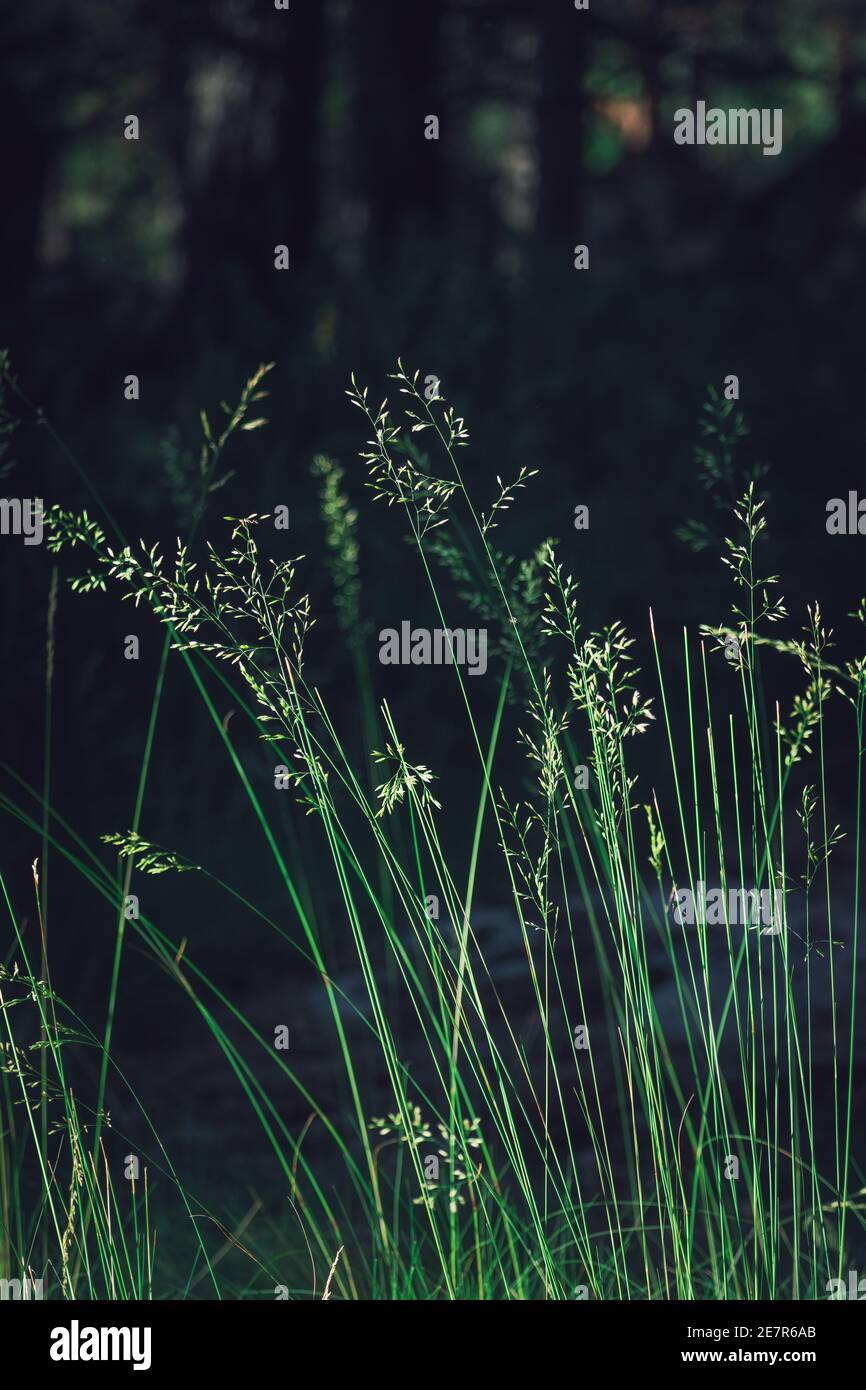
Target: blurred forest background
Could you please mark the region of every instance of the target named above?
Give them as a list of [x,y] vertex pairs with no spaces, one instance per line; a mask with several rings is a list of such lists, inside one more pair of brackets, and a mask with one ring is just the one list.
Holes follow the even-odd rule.
[[[523,465],[543,470],[499,531],[502,548],[521,555],[555,535],[580,584],[587,628],[618,616],[645,636],[649,602],[664,639],[728,617],[730,584],[714,552],[692,553],[673,533],[689,515],[714,520],[695,472],[696,421],[708,386],[735,372],[749,429],[743,458],[771,462],[768,561],[794,614],[818,597],[833,626],[864,592],[862,539],[826,536],[826,500],[864,484],[864,323],[866,319],[866,8],[856,0],[595,0],[582,12],[569,0],[294,0],[284,12],[267,0],[42,0],[3,4],[0,42],[0,137],[3,177],[0,337],[28,400],[43,411],[129,536],[170,541],[187,523],[180,473],[199,445],[198,409],[234,399],[258,362],[274,360],[267,429],[240,439],[227,461],[237,473],[214,501],[202,533],[224,540],[223,515],[291,507],[287,553],[300,553],[319,622],[310,646],[310,678],[324,689],[351,737],[357,707],[349,658],[333,618],[311,457],[321,450],[341,460],[361,515],[362,585],[371,629],[424,619],[428,603],[396,513],[371,504],[356,455],[366,435],[343,394],[351,370],[379,401],[396,358],[435,376],[472,431],[466,467],[481,506]],[[77,599],[62,586],[57,614],[52,795],[85,837],[128,828],[161,643],[157,628],[112,595]],[[229,865],[268,911],[281,896],[220,749],[179,666],[171,665],[141,832],[202,860]],[[52,557],[7,538],[0,545],[3,759],[35,785],[42,785],[45,627]],[[146,890],[181,920],[204,964],[252,987],[273,969],[240,915],[191,876]],[[99,1023],[115,924],[58,864],[53,951],[76,961],[79,1001]],[[96,510],[76,469],[29,408],[7,393],[6,408],[21,418],[3,459],[7,492]],[[785,144],[775,159],[752,147],[680,147],[673,142],[673,111],[701,100],[716,106],[782,107]],[[441,773],[459,806],[462,755],[436,680],[413,683],[398,669],[389,688],[422,759]],[[16,905],[33,923],[29,867],[40,843],[7,821],[0,832]],[[148,995],[153,969],[133,954],[121,996]],[[268,777],[269,756],[235,721],[239,748]],[[122,660],[123,635],[144,633],[139,663]],[[176,1038],[185,1003],[162,1013],[161,1033]],[[590,531],[573,531],[576,504],[590,506]],[[274,270],[274,245],[289,246],[290,270]],[[123,399],[128,373],[141,378],[140,400]],[[575,245],[589,246],[590,270],[574,269]],[[123,138],[127,115],[139,117],[139,140]],[[425,139],[427,116],[439,118],[439,140]]]

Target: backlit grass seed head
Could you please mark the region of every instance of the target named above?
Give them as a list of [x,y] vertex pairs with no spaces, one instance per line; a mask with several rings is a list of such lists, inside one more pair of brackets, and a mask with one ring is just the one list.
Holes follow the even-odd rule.
[[657,818],[656,809],[653,805],[648,803],[643,806],[647,816],[650,844],[649,863],[656,877],[660,878],[662,870],[662,855],[665,849],[665,839]]
[[[408,411],[409,428],[393,422],[386,399],[375,410],[369,404],[367,388],[359,389],[353,373],[347,395],[352,403],[364,413],[373,432],[361,457],[368,469],[367,485],[371,488],[375,500],[385,500],[389,506],[396,504],[406,507],[418,541],[435,528],[446,524],[449,504],[459,485],[457,481],[438,477],[427,471],[426,462],[411,441],[412,431],[416,432],[420,421],[414,412]],[[462,421],[446,409],[438,425],[438,432],[447,449],[468,441],[468,434]],[[422,425],[436,426],[437,420],[430,407],[442,404],[441,399],[428,403],[400,369],[395,379],[408,384],[400,387],[403,394],[411,394],[427,417]]]
[[544,606],[541,620],[544,631],[551,637],[558,636],[565,640],[575,655],[579,646],[579,623],[577,615],[577,597],[578,585],[556,560],[554,542],[546,541],[540,553],[540,560],[545,576]]
[[[420,373],[417,369],[410,378],[403,366],[402,361],[398,358],[396,371],[390,375],[392,379],[398,382],[400,394],[411,396],[419,411],[406,409],[407,418],[413,421],[413,432],[417,433],[427,428],[438,429],[447,450],[468,445],[469,431],[462,417],[457,416],[453,408],[448,406],[445,398],[441,391],[441,383],[437,383],[436,395],[431,399],[419,392],[418,384]],[[440,408],[438,415],[430,408],[435,405]]]
[[822,706],[831,695],[831,685],[829,680],[823,677],[816,678],[810,672],[808,685],[805,692],[794,697],[789,721],[784,725],[779,718],[774,723],[774,727],[787,751],[785,755],[785,766],[791,767],[805,755],[812,755],[811,737],[822,721]]
[[764,502],[755,500],[754,482],[750,482],[749,487],[734,506],[733,512],[745,533],[743,539],[736,541],[729,537],[723,539],[729,553],[722,556],[722,563],[732,572],[735,586],[746,589],[749,595],[749,606],[746,611],[734,605],[732,610],[736,619],[750,632],[762,621],[775,622],[787,616],[783,599],[769,596],[769,587],[779,583],[778,575],[760,576],[755,571],[754,551],[756,543],[766,529],[766,518],[763,512]]
[[531,803],[511,804],[501,791],[499,801],[500,813],[507,838],[503,842],[503,849],[512,867],[515,897],[525,904],[533,915],[525,924],[536,931],[550,934],[555,942],[559,910],[552,900],[550,880],[551,857],[560,844],[547,804],[543,813]]
[[624,625],[616,622],[589,637],[577,651],[569,669],[569,680],[572,696],[578,707],[590,715],[598,735],[613,753],[621,739],[643,733],[654,718],[651,699],[642,697],[633,681],[638,671],[630,651],[635,639],[627,637]]
[[866,657],[859,657],[845,664],[844,673],[849,683],[848,689],[837,685],[836,690],[856,709],[866,703]]
[[565,768],[560,743],[569,721],[567,712],[556,716],[552,704],[550,671],[544,669],[540,693],[529,700],[528,712],[538,727],[531,733],[518,728],[518,738],[523,744],[530,758],[538,767],[539,786],[546,801],[552,801],[558,786],[565,776]]
[[376,816],[381,817],[393,810],[408,794],[420,807],[441,809],[441,803],[434,798],[429,788],[435,776],[424,764],[412,765],[406,761],[402,743],[386,743],[385,752],[373,750],[372,757],[377,764],[396,762],[397,766],[391,777],[376,787],[376,796],[380,803]]
[[638,671],[630,651],[635,639],[628,638],[622,623],[617,622],[593,634],[577,649],[568,673],[570,690],[575,703],[587,716],[591,740],[590,760],[600,786],[609,787],[610,795],[604,798],[604,809],[595,815],[596,823],[609,849],[613,852],[618,828],[627,810],[631,810],[630,797],[637,780],[626,773],[623,745],[626,739],[644,733],[654,718],[651,699],[642,697],[635,683]]
[[287,769],[288,780],[297,790],[297,800],[304,808],[307,815],[323,811],[324,794],[330,776],[320,757],[309,747],[302,745],[293,753],[293,758],[298,765]]
[[[433,1153],[426,1156],[438,1158],[447,1175],[447,1181],[425,1180],[424,1191],[412,1200],[414,1205],[435,1206],[438,1199],[445,1197],[447,1207],[452,1213],[465,1204],[464,1188],[477,1179],[479,1172],[471,1172],[462,1156],[469,1150],[480,1148],[483,1142],[480,1132],[481,1117],[463,1118],[459,1130],[451,1130],[441,1121],[436,1121],[435,1130],[439,1137],[439,1142]],[[423,1116],[419,1106],[414,1104],[409,1108],[407,1118],[399,1112],[390,1113],[385,1117],[373,1117],[368,1122],[368,1128],[385,1141],[381,1148],[391,1144],[404,1144],[418,1152],[434,1142],[434,1127]],[[451,1165],[452,1153],[456,1160]]]
[[814,786],[808,785],[802,789],[800,805],[795,812],[803,830],[806,849],[806,869],[799,881],[808,893],[819,873],[829,859],[835,847],[845,836],[838,824],[833,827],[822,841],[813,839],[812,823],[818,811],[819,805],[817,793]]
[[408,1109],[408,1122],[400,1112],[389,1113],[386,1117],[372,1117],[368,1122],[368,1128],[375,1131],[381,1137],[390,1138],[395,1142],[406,1143],[416,1147],[422,1143],[430,1141],[432,1137],[432,1130],[429,1123],[423,1119],[420,1107],[414,1104]]
[[183,859],[171,851],[150,843],[136,832],[103,834],[100,838],[103,843],[115,846],[121,859],[134,858],[138,869],[150,875],[158,875],[168,872],[189,872],[199,867],[189,861]]
[[525,466],[521,466],[518,476],[511,484],[503,484],[501,477],[497,475],[496,481],[500,490],[492,505],[489,515],[482,513],[482,534],[485,535],[498,525],[497,514],[507,511],[512,505],[516,491],[525,487],[529,479],[539,473],[538,469],[529,469]]

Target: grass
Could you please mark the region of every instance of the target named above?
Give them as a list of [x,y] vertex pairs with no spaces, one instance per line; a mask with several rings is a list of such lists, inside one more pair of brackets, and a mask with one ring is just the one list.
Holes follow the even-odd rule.
[[[738,470],[742,416],[711,393],[702,416],[701,481],[715,501],[731,498],[731,535],[721,542],[735,592],[730,616],[664,651],[650,614],[650,675],[638,671],[633,639],[619,622],[584,633],[578,587],[549,540],[520,562],[497,548],[495,532],[535,472],[524,468],[479,511],[459,464],[469,438],[466,423],[398,364],[393,380],[406,408],[374,407],[354,378],[348,394],[370,437],[361,455],[374,499],[399,508],[442,628],[454,627],[454,602],[487,632],[494,700],[485,705],[456,663],[452,719],[464,722],[471,837],[456,855],[438,777],[403,740],[399,710],[378,702],[360,576],[361,527],[339,467],[323,455],[314,462],[338,625],[351,657],[364,751],[359,761],[306,670],[314,616],[302,587],[303,559],[269,559],[267,517],[234,518],[227,548],[197,545],[197,531],[238,435],[261,428],[267,366],[253,375],[219,432],[204,413],[190,533],[169,557],[157,545],[127,543],[111,520],[52,506],[45,517],[47,546],[60,567],[87,555],[71,587],[112,592],[150,608],[167,629],[129,826],[88,845],[51,805],[51,705],[58,700],[48,638],[45,774],[37,790],[8,767],[0,803],[41,845],[33,877],[43,951],[34,961],[3,883],[10,942],[0,978],[3,1066],[0,1094],[0,1278],[44,1278],[52,1298],[247,1297],[433,1299],[818,1299],[863,1247],[866,1184],[855,1073],[865,658],[839,663],[817,604],[793,637],[775,577],[761,573],[765,515],[762,475]],[[178,1172],[114,1058],[116,1010],[127,934],[153,957],[205,1027],[271,1150],[285,1208],[271,1214],[257,1198],[243,1218],[209,1210]],[[129,905],[139,874],[203,876],[280,939],[290,968],[318,979],[333,1032],[333,1087],[312,1095],[302,1069],[200,966],[184,937]],[[181,661],[264,839],[289,916],[276,921],[212,866],[145,836],[148,778],[167,663]],[[50,857],[80,873],[116,924],[105,1023],[96,1030],[67,1010],[51,981],[45,888]],[[269,778],[244,762],[217,709],[224,690],[267,747]],[[782,905],[778,927],[730,918],[728,890],[767,890]],[[134,1177],[107,1102],[114,1095],[152,1138]],[[514,944],[507,977],[478,923],[490,901],[504,902]],[[827,787],[827,741],[848,746],[849,787]],[[769,691],[795,663],[803,684],[786,718]],[[670,906],[686,888],[699,907],[693,924],[677,923]],[[715,544],[709,528],[691,521],[681,533],[698,550]],[[281,1099],[290,1087],[309,1119],[289,1123]],[[834,872],[843,835],[853,847],[853,868]],[[722,888],[712,914],[697,884]],[[167,1253],[184,1231],[187,1266]],[[514,777],[514,745],[526,755],[527,776]],[[28,408],[4,358],[6,389]],[[344,987],[348,954],[362,993]]]

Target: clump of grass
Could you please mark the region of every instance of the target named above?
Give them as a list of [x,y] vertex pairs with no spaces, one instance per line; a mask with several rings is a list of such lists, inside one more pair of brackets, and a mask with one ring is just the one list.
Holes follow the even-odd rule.
[[[854,1099],[865,658],[830,664],[830,636],[816,606],[801,637],[776,636],[788,619],[775,576],[760,572],[765,512],[751,477],[732,497],[732,531],[721,554],[735,585],[731,614],[674,653],[662,651],[651,619],[652,692],[638,666],[635,640],[618,621],[584,634],[578,585],[547,538],[520,559],[494,549],[491,536],[536,470],[524,468],[478,509],[457,459],[470,438],[464,421],[439,395],[429,401],[399,362],[393,378],[407,409],[374,408],[354,377],[348,394],[371,433],[361,456],[373,499],[399,508],[442,626],[450,628],[448,582],[491,630],[497,692],[485,727],[458,665],[452,670],[475,782],[471,840],[459,862],[446,851],[442,825],[450,807],[424,750],[407,746],[397,709],[375,703],[363,632],[359,523],[340,468],[323,457],[316,464],[339,620],[354,655],[367,749],[357,767],[335,717],[305,672],[315,624],[299,557],[270,559],[259,514],[232,519],[226,547],[110,543],[101,524],[55,505],[44,518],[51,553],[84,547],[90,568],[70,581],[76,590],[111,589],[153,610],[186,667],[264,836],[293,918],[288,932],[245,898],[240,900],[319,976],[332,1024],[342,1097],[311,1097],[302,1077],[198,968],[191,951],[146,917],[132,925],[205,1019],[267,1136],[329,1298],[817,1298],[843,1269],[864,1223],[863,1180]],[[344,1168],[349,1202],[334,1200],[251,1064],[216,1018],[215,1002],[304,1098]],[[289,855],[269,805],[220,725],[211,691],[224,686],[288,775],[308,830]],[[768,889],[782,904],[782,930],[773,934],[700,911],[692,926],[675,927],[669,903],[681,888],[712,882]],[[476,899],[493,896],[479,866],[496,861],[522,971],[518,1022],[480,929]],[[105,834],[132,873],[195,870],[241,898],[222,874],[141,835],[138,821]],[[831,823],[825,751],[830,718],[849,743],[855,790],[847,827]],[[716,445],[701,456],[709,489],[735,484],[732,450],[746,428],[716,401],[707,418]],[[807,680],[787,719],[768,713],[769,662],[799,661]],[[260,394],[258,373],[218,440],[203,416],[205,479],[232,432],[261,426],[245,412]],[[78,846],[74,862],[109,901],[118,889],[97,856]],[[338,936],[352,946],[363,1003],[337,984]],[[830,877],[843,830],[855,843],[854,883]],[[500,785],[509,739],[526,753],[530,777]],[[370,1047],[387,1084],[387,1112],[370,1114]],[[343,929],[324,931],[326,876],[336,892]],[[683,683],[682,726],[674,727],[671,679]],[[79,1220],[66,1202],[54,1223],[62,1260],[64,1221]],[[68,827],[57,825],[59,852],[72,856]],[[663,1003],[656,982],[662,958],[670,985]],[[575,765],[591,769],[587,785],[575,785]],[[685,537],[707,549],[709,531]],[[108,1065],[110,1028],[99,1049]]]

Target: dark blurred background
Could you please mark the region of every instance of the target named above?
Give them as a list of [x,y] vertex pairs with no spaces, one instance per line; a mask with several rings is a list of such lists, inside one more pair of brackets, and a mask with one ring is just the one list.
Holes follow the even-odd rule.
[[[797,629],[804,603],[818,599],[835,627],[863,591],[863,538],[826,536],[826,500],[866,484],[863,468],[866,209],[866,8],[852,0],[595,0],[582,12],[569,0],[434,0],[293,0],[285,12],[268,0],[82,0],[3,5],[0,86],[3,191],[0,334],[26,397],[51,423],[129,536],[170,540],[185,523],[170,463],[198,448],[198,409],[233,399],[257,363],[274,359],[268,428],[240,440],[228,461],[237,471],[212,508],[202,533],[224,539],[223,515],[291,507],[289,550],[308,555],[303,577],[321,619],[310,645],[310,677],[326,691],[350,741],[359,732],[351,663],[329,612],[330,588],[310,461],[318,450],[341,459],[361,515],[363,601],[372,631],[428,611],[395,511],[373,505],[362,484],[363,422],[342,394],[353,369],[378,401],[396,358],[435,377],[472,430],[464,464],[481,506],[523,465],[543,470],[497,535],[503,548],[521,556],[552,535],[579,581],[586,626],[621,617],[646,641],[648,603],[664,641],[728,617],[730,584],[713,550],[695,554],[673,534],[692,515],[727,530],[696,479],[696,422],[707,388],[736,373],[749,433],[741,457],[769,463],[767,569],[778,573]],[[62,585],[57,616],[52,795],[86,838],[128,827],[162,636],[114,595],[77,599]],[[265,851],[179,663],[171,663],[141,832],[218,865],[269,911],[286,911]],[[3,758],[33,783],[41,783],[45,624],[52,557],[8,537],[0,543]],[[270,975],[272,960],[241,914],[189,879],[147,882],[148,899],[226,980]],[[114,923],[57,864],[55,950],[75,967],[69,982],[100,1027]],[[6,492],[96,509],[71,460],[17,397],[5,401],[21,422],[8,440]],[[412,685],[400,670],[388,686],[421,759],[440,771],[458,808],[467,786],[468,755],[443,708],[444,681]],[[676,146],[673,111],[696,104],[783,108],[784,144],[777,158],[754,147]],[[16,908],[32,922],[28,868],[40,844],[8,822],[0,828]],[[267,781],[269,756],[236,720],[238,747]],[[154,985],[132,947],[128,994]],[[142,660],[122,660],[123,635],[142,633]],[[590,531],[573,531],[576,504],[590,506]],[[140,376],[140,400],[124,400],[124,377]],[[574,269],[575,245],[589,247],[590,270]],[[289,247],[290,270],[274,270],[277,244]],[[123,138],[127,116],[138,117],[139,140]]]

